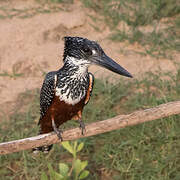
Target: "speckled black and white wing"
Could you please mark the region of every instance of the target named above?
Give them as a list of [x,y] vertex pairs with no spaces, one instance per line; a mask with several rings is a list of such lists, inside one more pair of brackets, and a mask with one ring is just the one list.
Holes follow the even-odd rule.
[[56,82],[55,78],[57,77],[56,72],[56,71],[53,72],[49,72],[46,76],[41,89],[40,96],[40,117],[39,124],[41,120],[45,114],[51,104],[55,94],[55,85],[56,87],[55,80]]

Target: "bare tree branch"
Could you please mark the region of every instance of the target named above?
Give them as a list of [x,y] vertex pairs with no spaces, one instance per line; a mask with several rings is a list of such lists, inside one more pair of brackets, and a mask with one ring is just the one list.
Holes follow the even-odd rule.
[[[176,102],[171,102],[157,106],[157,107],[144,110],[137,111],[127,115],[120,115],[110,119],[97,122],[86,125],[86,132],[84,136],[81,135],[81,130],[78,128],[68,130],[64,132],[62,136],[64,141],[68,140],[72,140],[85,137],[96,135],[96,134],[100,134],[114,130],[138,124],[145,122],[154,120],[166,117],[171,115],[180,114],[180,101],[174,101]],[[47,133],[49,134],[45,134],[37,136],[14,141],[6,142],[0,144],[0,154],[7,154],[24,150],[31,149],[35,147],[46,145],[54,144],[60,142],[56,134],[52,133]]]

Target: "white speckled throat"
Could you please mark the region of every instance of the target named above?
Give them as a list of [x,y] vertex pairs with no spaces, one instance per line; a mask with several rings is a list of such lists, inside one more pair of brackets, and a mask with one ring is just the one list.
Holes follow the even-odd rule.
[[[89,82],[88,68],[89,64],[88,61],[83,59],[79,60],[73,57],[69,57],[67,56],[68,59],[65,62],[64,66],[67,66],[65,67],[70,69],[66,70],[66,74],[67,72],[70,74],[68,75],[56,78],[55,76],[55,80],[58,79],[58,81],[55,89],[56,91],[56,96],[59,96],[60,100],[72,105],[74,105],[78,103],[81,99],[85,97],[88,88]],[[58,75],[61,76],[61,74]]]

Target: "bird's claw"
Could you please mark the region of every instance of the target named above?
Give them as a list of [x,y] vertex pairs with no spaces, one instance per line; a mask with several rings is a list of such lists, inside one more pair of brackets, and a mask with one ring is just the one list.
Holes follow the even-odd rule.
[[57,135],[59,139],[59,140],[63,141],[62,135],[63,131],[57,128],[55,124],[54,119],[52,121],[52,126],[54,131]]
[[57,134],[57,135],[60,141],[63,141],[62,135],[63,133],[63,131],[59,129],[56,129],[58,130],[54,132]]
[[85,125],[83,121],[81,120],[79,120],[79,124],[81,124],[79,126],[81,130],[81,133],[83,136],[86,131]]

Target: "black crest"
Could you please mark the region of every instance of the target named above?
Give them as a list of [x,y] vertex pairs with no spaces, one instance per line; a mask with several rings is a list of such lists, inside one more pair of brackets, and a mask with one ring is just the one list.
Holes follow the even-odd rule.
[[71,56],[76,58],[78,59],[87,58],[92,55],[92,50],[95,49],[100,48],[100,47],[95,41],[91,41],[85,38],[79,37],[64,37],[65,42],[64,53],[63,60],[64,62],[67,56]]

